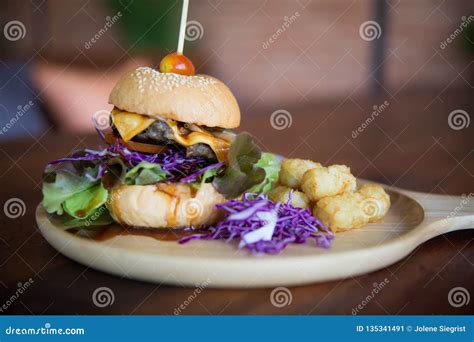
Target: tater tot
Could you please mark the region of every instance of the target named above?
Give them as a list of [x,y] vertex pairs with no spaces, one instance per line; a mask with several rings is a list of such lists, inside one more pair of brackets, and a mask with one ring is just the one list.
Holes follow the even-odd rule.
[[[280,202],[287,203],[292,189],[288,187],[284,186],[278,186],[270,191],[268,194],[269,199],[275,202]],[[291,194],[291,205],[295,207],[304,208],[310,208],[309,201],[306,195],[300,191],[294,190]]]
[[369,222],[369,217],[365,215],[362,209],[361,204],[364,199],[362,195],[358,193],[345,193],[343,194],[324,198],[318,201],[313,210],[313,215],[319,219],[334,232],[339,232],[363,226]]
[[368,184],[364,184],[357,192],[361,194],[365,199],[363,203],[363,210],[366,215],[369,216],[369,222],[374,222],[378,221],[384,217],[388,211],[390,206],[390,197],[380,185],[370,183]]
[[300,189],[301,185],[301,181],[304,174],[307,170],[321,167],[321,164],[309,160],[297,159],[287,159],[282,161],[280,170],[279,179],[280,183],[291,188]]
[[346,166],[342,165],[333,165],[328,167],[322,167],[308,170],[303,176],[301,188],[311,201],[316,201],[324,197],[333,196],[347,192],[354,192],[356,188],[356,178],[350,173],[350,169]]
[[390,199],[388,195],[381,186],[374,184],[366,184],[360,188],[357,192],[343,194],[330,197],[326,197],[318,201],[313,210],[313,215],[319,219],[335,232],[340,232],[359,227],[365,224],[378,221],[386,215],[390,206]]

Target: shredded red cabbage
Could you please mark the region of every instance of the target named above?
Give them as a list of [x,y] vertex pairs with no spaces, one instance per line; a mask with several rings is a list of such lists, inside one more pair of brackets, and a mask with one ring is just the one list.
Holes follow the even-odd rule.
[[71,161],[106,161],[111,158],[118,155],[113,153],[106,149],[98,151],[98,150],[85,149],[68,157],[63,158],[49,162],[48,165],[52,165],[64,162]]
[[207,232],[191,235],[183,238],[178,242],[185,243],[195,239],[208,240],[218,240],[223,239],[227,242],[234,239],[240,239],[239,248],[247,247],[254,254],[264,253],[273,254],[279,253],[290,243],[301,244],[312,238],[317,246],[324,248],[329,248],[334,237],[333,233],[316,218],[312,216],[308,209],[296,208],[287,203],[276,203],[260,195],[246,193],[241,200],[231,200],[223,204],[217,205],[216,208],[224,210],[226,215],[225,219],[210,227]]
[[186,156],[186,149],[178,146],[169,146],[166,151],[157,154],[145,153],[130,150],[117,139],[114,144],[103,150],[96,150],[86,149],[74,154],[69,157],[63,158],[49,162],[49,164],[55,164],[68,161],[95,161],[104,166],[110,158],[120,157],[128,162],[129,166],[133,167],[144,161],[151,163],[159,164],[165,172],[169,175],[168,180],[176,182],[188,177],[188,182],[198,176],[198,173],[209,166],[217,167],[221,163],[215,164],[211,164],[206,158],[194,156],[190,157]]
[[186,148],[175,146],[170,146],[166,151],[157,155],[157,160],[154,162],[161,165],[162,169],[170,175],[170,180],[176,182],[188,176],[192,175],[206,167],[211,163],[208,160],[202,157],[194,156],[186,157]]
[[218,163],[209,165],[196,172],[185,177],[180,179],[180,182],[183,183],[188,183],[194,181],[200,176],[202,175],[209,170],[216,169],[217,169],[225,165],[225,163],[224,162],[220,162]]

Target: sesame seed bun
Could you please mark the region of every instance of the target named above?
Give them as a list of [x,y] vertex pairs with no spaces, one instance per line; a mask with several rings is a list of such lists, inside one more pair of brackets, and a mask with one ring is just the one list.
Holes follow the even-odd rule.
[[123,185],[112,189],[109,196],[109,210],[116,222],[131,226],[153,228],[178,228],[192,226],[210,225],[218,220],[220,213],[214,206],[227,200],[217,191],[211,183],[203,183],[197,192],[191,185],[179,183],[159,183],[155,185]]
[[237,101],[227,86],[215,78],[205,75],[185,76],[172,73],[161,73],[151,68],[141,67],[133,71],[126,73],[118,82],[110,94],[109,103],[124,111],[145,115],[156,118],[163,118],[211,127],[234,128],[240,126],[240,111]]

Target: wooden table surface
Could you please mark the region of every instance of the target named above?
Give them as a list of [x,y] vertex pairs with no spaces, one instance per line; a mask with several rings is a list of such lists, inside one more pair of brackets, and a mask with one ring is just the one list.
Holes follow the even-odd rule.
[[[52,128],[41,137],[6,143],[0,146],[1,155],[0,170],[2,205],[10,198],[19,198],[26,204],[24,215],[14,219],[1,214],[0,243],[0,306],[1,312],[8,314],[173,314],[181,304],[187,303],[180,314],[351,314],[360,303],[363,307],[358,314],[467,314],[473,312],[474,298],[467,305],[457,308],[448,303],[448,292],[455,287],[463,287],[474,297],[474,235],[472,230],[455,232],[432,239],[418,248],[406,258],[387,268],[361,276],[330,282],[291,288],[292,303],[281,308],[272,305],[270,299],[271,289],[206,289],[196,296],[195,289],[153,284],[119,278],[87,268],[61,255],[44,240],[39,232],[34,219],[35,208],[41,199],[41,175],[44,165],[50,160],[61,157],[73,149],[98,146],[100,142],[96,136],[57,135]],[[462,108],[472,115],[474,111],[469,93],[452,92],[446,101],[416,93],[385,99],[347,99],[341,102],[322,104],[301,103],[285,108],[270,108],[256,112],[244,109],[244,122],[241,128],[254,134],[263,148],[286,156],[310,158],[325,163],[343,163],[349,165],[357,176],[413,190],[453,195],[474,193],[473,124],[461,130],[450,129],[447,116],[453,109]],[[110,288],[115,296],[114,304],[103,308],[95,306],[92,300],[93,290],[104,286]],[[292,126],[281,130],[272,128],[270,116],[276,109],[285,109],[291,114]],[[386,100],[391,104],[354,138],[352,132],[368,118],[374,105],[379,105]],[[35,282],[16,298],[11,299],[20,283],[24,284],[30,277]],[[372,298],[367,299],[376,283],[388,280],[388,284]]]

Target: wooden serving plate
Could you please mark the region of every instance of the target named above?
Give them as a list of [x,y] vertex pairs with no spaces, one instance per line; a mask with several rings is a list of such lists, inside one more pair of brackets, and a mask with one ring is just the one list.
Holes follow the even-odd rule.
[[248,251],[237,249],[237,242],[227,244],[222,241],[193,241],[182,245],[174,241],[164,241],[140,235],[118,235],[106,240],[95,240],[81,237],[65,231],[61,226],[52,222],[48,217],[41,204],[37,207],[36,216],[37,224],[46,240],[61,253],[70,258],[89,267],[123,277],[152,282],[191,286],[204,283],[211,287],[267,287],[299,285],[345,278],[370,272],[390,265],[405,257],[419,245],[435,236],[456,230],[474,228],[474,201],[471,195],[467,197],[437,195],[415,192],[384,186],[391,198],[392,206],[383,221],[365,226],[361,228],[336,235],[332,248],[327,250],[315,247],[312,243],[301,245],[290,245],[279,255],[252,256]]

